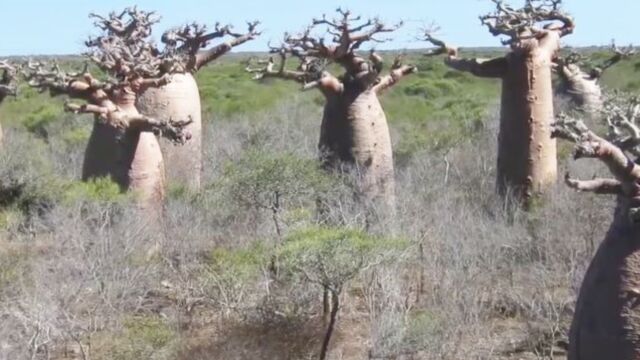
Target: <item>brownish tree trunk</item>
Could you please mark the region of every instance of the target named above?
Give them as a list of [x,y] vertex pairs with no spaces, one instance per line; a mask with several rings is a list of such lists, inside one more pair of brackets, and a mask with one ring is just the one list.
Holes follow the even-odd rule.
[[164,176],[164,164],[161,149],[156,137],[152,132],[135,130],[125,135],[125,140],[123,144],[124,156],[120,160],[125,162],[120,163],[119,170],[126,170],[126,180],[128,189],[133,192],[138,196],[139,202],[145,207],[158,209],[161,208],[165,193],[164,188],[165,177]]
[[[96,120],[93,131],[88,144],[83,167],[83,180],[87,180],[105,177],[109,177],[120,186],[123,191],[128,190],[134,192],[138,202],[143,208],[156,209],[161,209],[164,196],[164,165],[162,153],[156,136],[153,132],[140,130],[134,127],[123,130]],[[139,113],[133,105],[125,102],[119,104],[121,116],[134,116]]]
[[192,190],[198,190],[201,185],[202,161],[202,128],[200,94],[195,80],[189,72],[184,74],[173,74],[168,84],[158,88],[149,88],[138,98],[137,107],[141,113],[160,120],[179,119],[186,119],[190,118],[193,122],[185,128],[191,133],[191,140],[183,146],[176,146],[166,141],[161,141],[161,147],[167,163],[167,178],[170,183],[182,184]]
[[524,201],[525,206],[531,204],[530,200],[537,193],[542,191],[557,180],[556,142],[551,136],[554,119],[552,74],[553,60],[557,58],[561,37],[571,34],[576,26],[573,19],[559,8],[559,2],[549,2],[534,8],[528,1],[522,9],[509,8],[501,1],[495,1],[496,11],[480,17],[481,21],[489,30],[492,35],[509,37],[502,42],[509,45],[511,51],[506,56],[488,60],[458,58],[458,50],[435,38],[428,30],[424,38],[439,48],[429,53],[430,55],[447,54],[446,64],[455,69],[469,72],[477,76],[498,78],[502,78],[502,90],[497,169],[497,190],[502,195],[513,193],[516,199]]
[[[394,170],[392,146],[386,117],[378,98],[379,94],[393,86],[404,77],[417,71],[414,66],[403,65],[402,55],[394,60],[389,74],[381,76],[384,65],[383,57],[371,50],[368,59],[356,53],[363,43],[376,40],[374,35],[393,32],[400,26],[388,27],[378,19],[371,19],[360,25],[353,25],[362,19],[349,11],[337,8],[338,18],[331,21],[325,17],[321,20],[314,20],[312,25],[303,33],[296,36],[286,35],[282,47],[271,49],[272,57],[267,61],[263,61],[264,68],[247,67],[247,71],[257,74],[255,78],[275,77],[301,82],[305,90],[318,88],[326,99],[319,144],[320,159],[324,168],[333,171],[347,171],[356,175],[357,187],[355,192],[359,202],[365,202],[366,211],[375,210],[371,205],[383,205],[383,214],[388,215],[394,208]],[[328,32],[335,35],[331,44],[327,44],[323,38],[315,39],[311,37],[311,30],[318,25],[326,26]],[[328,63],[339,64],[346,71],[340,78],[332,76],[325,68]],[[297,70],[287,69],[286,62],[290,55],[301,60]],[[279,64],[273,59],[277,56],[281,58]]]
[[505,57],[489,60],[467,59],[457,59],[457,50],[447,49],[449,57],[445,62],[454,69],[471,72],[476,76],[502,78],[502,90],[497,162],[497,189],[500,194],[512,193],[516,199],[523,200],[526,205],[535,194],[541,192],[557,180],[556,140],[551,137],[551,126],[554,120],[552,72],[552,59],[559,43],[558,34],[549,33],[544,41],[530,40],[515,48]]
[[516,196],[527,199],[554,183],[557,177],[556,141],[551,137],[551,125],[554,119],[551,65],[551,54],[544,49],[538,47],[527,51],[514,51],[506,57],[507,71],[503,77],[499,141],[498,147],[497,185],[500,193],[504,194],[508,191],[514,191]]
[[640,146],[640,140],[628,141],[626,132],[631,132],[628,125],[611,123],[608,141],[591,132],[583,121],[574,119],[567,115],[561,115],[554,124],[554,136],[574,142],[574,159],[598,159],[606,165],[613,177],[582,180],[572,178],[567,174],[565,180],[568,186],[578,191],[617,196],[617,204],[612,225],[586,272],[578,298],[570,331],[569,360],[597,360],[604,359],[633,360],[640,359],[640,184],[640,166],[630,159],[627,152],[633,153],[633,148]]
[[115,176],[118,166],[118,158],[122,157],[118,138],[123,136],[122,131],[101,121],[96,119],[85,151],[82,173],[82,180],[85,181],[105,177],[110,177],[126,190],[125,184],[121,181],[118,181]]
[[386,205],[394,205],[394,178],[393,151],[386,117],[378,99],[377,94],[372,88],[364,91],[346,88],[343,94],[328,96],[321,128],[319,147],[321,159],[324,167],[328,169],[343,171],[352,171],[357,174],[360,195],[367,201],[374,202],[381,201]]
[[584,72],[576,64],[566,64],[558,70],[560,82],[557,92],[560,96],[563,96],[568,99],[571,106],[576,108],[591,116],[601,109],[603,104],[603,97],[602,90],[598,82],[599,78],[595,78]]
[[640,286],[640,224],[631,222],[628,215],[628,206],[619,206],[613,223],[604,241],[598,250],[585,276],[580,292],[570,333],[570,343],[569,360],[602,360],[606,359],[627,360],[640,359]]
[[338,313],[340,308],[339,293],[332,291],[329,292],[331,299],[331,309],[330,313],[329,322],[324,337],[322,345],[319,359],[324,360],[327,358],[329,347],[335,327],[337,320]]
[[[149,131],[141,131],[138,127],[128,128],[122,138],[118,139],[120,143],[118,147],[123,152],[118,154],[117,165],[117,181],[127,189],[135,193],[139,202],[143,207],[151,209],[161,209],[164,198],[164,189],[165,183],[163,156],[156,135]],[[127,116],[133,116],[140,115],[132,99],[127,99],[126,102],[117,103],[120,109]]]

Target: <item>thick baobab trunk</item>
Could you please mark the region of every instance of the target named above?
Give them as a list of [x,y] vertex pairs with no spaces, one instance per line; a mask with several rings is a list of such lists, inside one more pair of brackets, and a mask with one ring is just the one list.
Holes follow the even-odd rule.
[[96,119],[85,151],[82,173],[82,180],[85,181],[105,177],[110,177],[126,190],[126,185],[115,177],[118,172],[118,159],[121,151],[118,138],[123,136],[122,131]]
[[550,55],[543,48],[536,48],[529,51],[519,51],[510,53],[507,57],[507,73],[503,78],[500,129],[498,151],[497,184],[499,192],[503,194],[510,190],[515,191],[517,197],[527,199],[557,180],[556,140],[551,138],[551,125],[554,119],[552,80],[552,65]]
[[606,359],[627,360],[640,359],[640,296],[640,224],[632,222],[623,206],[618,206],[613,224],[591,263],[583,281],[575,311],[570,333],[570,341],[569,360],[602,360]]
[[386,205],[392,205],[394,201],[394,171],[392,146],[386,117],[378,99],[376,92],[372,90],[361,91],[346,89],[344,93],[334,98],[328,98],[324,113],[319,146],[323,164],[327,169],[350,169],[358,174],[361,195],[368,201],[382,200]]
[[127,188],[137,196],[139,201],[144,207],[160,209],[165,194],[164,189],[164,166],[162,153],[156,137],[152,132],[131,130],[125,135],[123,145],[122,143],[123,156],[119,161],[119,171],[125,171],[123,181],[126,181]]
[[[133,128],[122,130],[96,120],[92,134],[87,147],[83,169],[83,181],[108,176],[120,186],[123,191],[130,191],[136,194],[138,203],[145,208],[160,209],[164,198],[164,166],[162,153],[156,135],[152,132]],[[134,115],[138,112],[132,104],[120,104],[120,111],[129,115]]]
[[178,147],[165,141],[161,145],[164,156],[167,161],[167,172],[169,181],[184,185],[193,190],[198,190],[201,185],[202,159],[202,130],[200,97],[198,87],[195,80],[191,74],[173,74],[168,84],[158,88],[149,88],[138,98],[137,105],[140,112],[159,120],[180,119],[186,119],[190,118],[193,122],[185,128],[191,133],[191,140],[183,146]]

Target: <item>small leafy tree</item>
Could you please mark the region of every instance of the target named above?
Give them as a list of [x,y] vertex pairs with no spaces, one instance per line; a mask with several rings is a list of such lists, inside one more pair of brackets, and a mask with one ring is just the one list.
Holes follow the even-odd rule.
[[316,162],[289,153],[281,154],[270,154],[255,150],[250,150],[241,158],[226,168],[225,177],[230,196],[241,205],[261,211],[268,211],[271,215],[277,236],[281,238],[283,234],[282,213],[287,207],[300,206],[314,201],[319,195],[330,191],[335,185],[335,181],[323,172]]
[[288,236],[278,252],[278,258],[281,269],[295,276],[302,276],[304,280],[321,287],[325,291],[324,302],[324,310],[329,312],[329,320],[322,344],[320,355],[321,360],[326,359],[329,346],[335,327],[341,304],[340,296],[349,283],[357,277],[364,271],[382,263],[396,255],[406,247],[402,241],[384,239],[371,236],[359,230],[344,228],[312,227],[295,232]]
[[237,311],[242,304],[247,304],[247,300],[250,296],[249,287],[252,284],[259,278],[261,273],[264,273],[268,263],[268,254],[271,253],[260,244],[255,244],[247,248],[235,249],[216,249],[210,255],[210,263],[206,266],[205,271],[206,277],[205,290],[214,295],[210,297],[223,309],[225,315],[229,315],[233,311]]

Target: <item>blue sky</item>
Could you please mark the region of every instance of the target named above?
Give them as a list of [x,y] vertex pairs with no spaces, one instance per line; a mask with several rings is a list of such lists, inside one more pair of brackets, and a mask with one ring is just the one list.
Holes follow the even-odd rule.
[[[134,4],[145,10],[155,10],[164,17],[156,29],[156,37],[163,29],[192,21],[213,24],[217,21],[235,24],[237,30],[243,29],[246,20],[258,19],[262,21],[264,32],[261,39],[245,45],[238,50],[264,50],[269,39],[278,42],[283,32],[300,30],[314,17],[324,13],[331,14],[337,6],[342,6],[367,16],[377,15],[390,23],[403,19],[405,23],[404,29],[397,33],[393,42],[377,46],[382,49],[395,49],[425,47],[414,39],[418,29],[425,24],[436,22],[442,29],[439,35],[453,44],[461,46],[499,46],[499,41],[491,36],[479,23],[478,16],[493,9],[493,4],[488,0],[335,0],[312,1],[306,0],[243,0],[231,1],[209,0],[39,0],[8,0],[1,6],[2,15],[0,23],[0,55],[68,54],[82,52],[84,39],[95,31],[87,14],[92,11],[103,14]],[[576,33],[564,39],[567,45],[600,45],[609,43],[614,37],[620,44],[640,43],[640,24],[633,18],[640,14],[640,0],[565,0],[565,7],[578,20]],[[514,4],[519,4],[522,0],[510,0]]]

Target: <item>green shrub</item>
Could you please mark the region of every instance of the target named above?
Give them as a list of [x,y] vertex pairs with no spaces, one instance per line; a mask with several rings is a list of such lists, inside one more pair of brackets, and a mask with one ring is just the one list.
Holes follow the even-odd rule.
[[0,250],[0,300],[2,300],[3,291],[12,285],[16,285],[18,280],[22,278],[23,273],[27,273],[29,266],[29,262],[32,256],[29,252],[22,250],[15,251],[3,249],[4,250]]
[[175,331],[164,322],[162,318],[151,316],[132,316],[124,320],[124,331],[120,334],[110,337],[108,343],[109,351],[108,358],[119,360],[149,359],[156,358],[170,358],[168,354],[163,357],[156,355],[160,352],[169,353],[173,351],[172,346],[175,341],[176,337]]
[[335,181],[322,170],[316,160],[302,158],[292,153],[275,154],[264,151],[254,150],[249,150],[241,158],[226,166],[224,172],[224,182],[228,188],[229,194],[243,206],[271,210],[275,207],[283,207],[289,202],[303,202],[314,201],[317,195],[330,191]]
[[356,277],[363,270],[397,256],[408,247],[408,242],[401,240],[384,238],[367,234],[361,230],[339,227],[309,227],[297,231],[287,236],[277,255],[279,266],[291,274],[300,276],[313,283],[333,289],[338,293],[346,283]]
[[46,135],[46,127],[51,123],[59,119],[62,112],[62,108],[58,106],[51,104],[47,104],[45,103],[30,112],[26,117],[23,124],[27,130],[35,134],[42,135]]
[[127,195],[122,192],[119,186],[109,178],[102,178],[84,182],[82,181],[77,181],[71,182],[65,185],[61,200],[70,203],[80,201],[90,201],[104,203],[116,203],[127,199]]
[[269,260],[269,252],[262,243],[256,243],[247,248],[235,249],[227,249],[219,248],[211,252],[210,265],[210,270],[225,277],[233,281],[246,282],[256,277],[260,270]]
[[89,128],[85,127],[78,127],[70,130],[62,134],[62,138],[64,142],[68,145],[73,146],[77,146],[86,144],[90,136],[91,132]]

